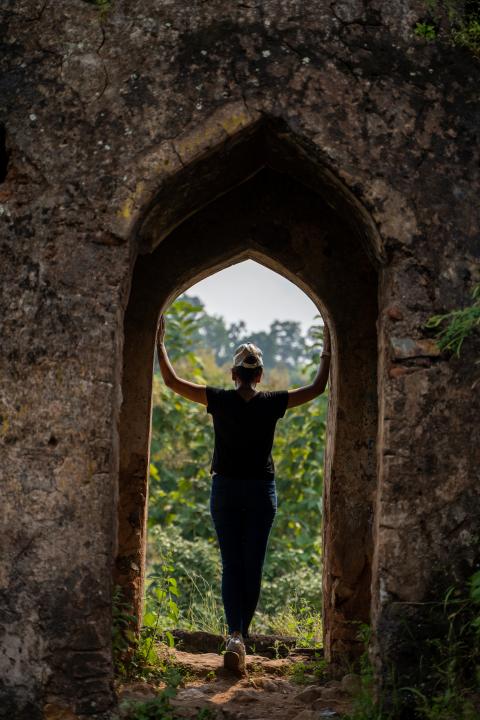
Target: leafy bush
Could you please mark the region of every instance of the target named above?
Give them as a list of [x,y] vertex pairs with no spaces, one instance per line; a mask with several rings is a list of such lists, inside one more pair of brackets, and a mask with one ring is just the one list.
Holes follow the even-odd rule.
[[[321,647],[323,643],[322,631],[323,631],[321,611],[314,609],[310,603],[300,600],[291,601],[282,609],[265,617],[262,632],[270,633],[286,637],[295,637],[297,647]],[[262,623],[262,616],[260,615],[254,626],[255,628]]]

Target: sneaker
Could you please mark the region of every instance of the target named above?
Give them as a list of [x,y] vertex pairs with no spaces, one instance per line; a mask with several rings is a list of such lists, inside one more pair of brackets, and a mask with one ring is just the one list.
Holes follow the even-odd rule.
[[246,664],[245,660],[246,656],[245,646],[241,634],[237,635],[233,635],[227,638],[226,650],[224,656],[224,667],[229,670],[241,674],[246,674]]

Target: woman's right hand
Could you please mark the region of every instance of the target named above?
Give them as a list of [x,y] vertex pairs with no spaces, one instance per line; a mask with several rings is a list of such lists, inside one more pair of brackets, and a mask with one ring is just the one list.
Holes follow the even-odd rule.
[[157,351],[161,374],[166,385],[175,392],[180,395],[195,402],[208,406],[208,402],[206,390],[206,386],[190,382],[178,377],[175,372],[168,358],[168,355],[164,344],[165,328],[165,319],[163,315],[159,315],[157,330]]
[[331,345],[329,328],[328,327],[326,323],[323,328],[323,347],[322,352],[326,352],[330,353],[331,351]]

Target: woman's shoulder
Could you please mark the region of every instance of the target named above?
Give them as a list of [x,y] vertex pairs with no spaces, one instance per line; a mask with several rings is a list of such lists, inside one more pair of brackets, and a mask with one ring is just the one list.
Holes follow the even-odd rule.
[[288,402],[288,390],[282,390],[280,391],[265,391],[263,394],[264,397],[263,402],[265,409],[273,417],[277,419],[283,417],[286,411]]
[[272,391],[274,390],[270,391],[262,391],[259,393],[263,398],[268,399],[276,399],[288,395],[288,391],[286,390],[278,390]]
[[218,399],[223,400],[221,399],[226,399],[230,396],[235,393],[235,390],[212,386],[206,386],[207,397]]
[[231,391],[226,389],[207,385],[206,387],[207,405],[207,412],[211,414],[221,411],[226,407],[230,407],[231,401],[230,399]]

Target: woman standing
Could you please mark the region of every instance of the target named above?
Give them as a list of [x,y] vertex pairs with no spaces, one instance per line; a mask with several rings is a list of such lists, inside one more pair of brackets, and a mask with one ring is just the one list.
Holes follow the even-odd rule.
[[235,351],[231,373],[235,388],[227,390],[197,384],[179,378],[171,365],[164,345],[165,323],[161,315],[157,335],[157,345],[161,373],[166,385],[181,396],[204,405],[213,418],[215,441],[211,467],[212,479],[210,509],[220,548],[222,563],[222,596],[229,632],[224,659],[225,668],[245,673],[245,649],[244,642],[259,599],[262,571],[270,530],[275,516],[277,503],[273,460],[271,454],[277,420],[284,416],[286,409],[306,403],[324,392],[328,379],[331,349],[328,327],[324,327],[324,343],[320,366],[313,383],[290,391],[260,392],[255,388],[262,378],[263,362],[261,350],[252,343],[241,344]]

